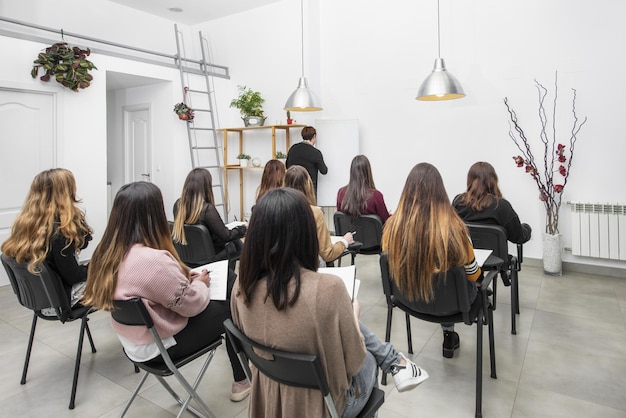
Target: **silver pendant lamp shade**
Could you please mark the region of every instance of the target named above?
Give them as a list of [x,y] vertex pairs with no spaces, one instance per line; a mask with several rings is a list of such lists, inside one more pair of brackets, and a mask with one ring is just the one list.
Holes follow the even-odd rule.
[[435,101],[457,99],[465,97],[464,90],[456,78],[446,70],[445,65],[440,53],[440,38],[439,15],[439,0],[437,4],[438,20],[437,24],[438,34],[438,57],[435,61],[434,67],[432,73],[424,80],[419,89],[416,99],[422,101]]
[[284,110],[291,111],[298,111],[302,112],[307,111],[320,111],[322,108],[319,101],[313,92],[309,90],[307,81],[304,75],[304,38],[303,15],[303,0],[301,0],[301,42],[302,40],[301,58],[302,72],[297,87],[287,100],[284,107]]

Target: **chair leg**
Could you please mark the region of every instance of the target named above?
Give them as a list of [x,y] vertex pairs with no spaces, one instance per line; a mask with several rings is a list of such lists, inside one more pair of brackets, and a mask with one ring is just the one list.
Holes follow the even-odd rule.
[[[190,388],[192,391],[190,394],[188,391],[188,396],[182,405],[180,410],[177,416],[179,418],[183,415],[186,410],[191,410],[194,414],[198,415],[197,411],[193,407],[189,406],[189,403],[192,398],[195,399],[207,415],[209,417],[215,418],[212,412],[204,402],[197,394],[196,390],[206,371],[215,353],[215,349],[209,353],[207,358],[204,363],[193,384]],[[180,372],[175,373],[176,377],[180,377],[184,380]],[[181,383],[185,387],[190,386],[185,379],[185,384]]]
[[516,313],[519,313],[519,301],[518,294],[519,290],[518,288],[517,271],[512,267],[511,274],[511,334],[516,335]]
[[[385,342],[389,342],[390,341],[390,337],[392,320],[393,307],[388,307],[387,318],[385,337]],[[381,382],[382,386],[387,384],[387,373],[383,371],[382,373]]]
[[412,340],[411,326],[410,321],[410,315],[407,313],[405,313],[406,327],[407,331],[408,347],[408,352],[409,354],[413,354]]
[[97,351],[95,347],[88,323],[89,319],[88,317],[85,317],[87,322],[85,324],[85,329],[87,334],[88,340],[90,344],[92,353],[96,353]]
[[483,316],[484,312],[481,308],[478,313],[477,324],[477,337],[476,360],[476,395],[475,418],[482,418],[482,353],[483,323]]
[[33,314],[33,319],[31,325],[31,329],[29,337],[29,342],[28,342],[26,355],[23,369],[23,373],[20,382],[22,385],[26,383],[26,377],[28,369],[32,348],[37,321],[38,318],[36,314]]
[[[141,377],[140,381],[131,395],[124,408],[121,413],[120,412],[119,418],[123,418],[128,410],[133,401],[146,380],[149,374],[148,372],[144,372],[143,376]],[[137,368],[136,364],[135,367]]]
[[493,308],[494,311],[496,309],[497,293],[497,276],[493,281],[492,284],[493,300],[492,304]]
[[[80,362],[81,360],[84,336],[86,332],[89,334],[87,323],[88,318],[85,315],[81,320],[81,326],[78,344],[76,356],[75,360],[75,364],[73,380],[71,394],[70,398],[69,409],[74,409],[75,405],[75,399],[77,387],[77,383],[80,369]],[[95,347],[93,347],[93,341],[92,343],[92,347],[95,353]],[[90,336],[88,338],[91,342],[91,338]]]
[[495,344],[494,333],[493,314],[493,310],[489,307],[487,310],[488,317],[487,318],[488,324],[489,340],[490,358],[491,374],[491,378],[497,379],[496,368]]

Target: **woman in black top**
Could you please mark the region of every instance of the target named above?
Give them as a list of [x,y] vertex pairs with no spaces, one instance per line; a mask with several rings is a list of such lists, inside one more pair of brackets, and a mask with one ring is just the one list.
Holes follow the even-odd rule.
[[1,250],[6,256],[15,258],[18,263],[28,263],[27,270],[36,275],[40,270],[40,265],[44,263],[58,274],[62,280],[70,302],[74,305],[82,296],[82,289],[87,276],[87,266],[78,264],[77,256],[88,244],[92,237],[92,230],[86,222],[84,212],[77,206],[80,201],[76,197],[76,182],[71,171],[61,168],[56,168],[41,172],[34,179],[22,210],[13,223],[10,236],[2,245]]
[[504,227],[507,233],[507,239],[513,243],[522,244],[530,240],[532,229],[528,224],[520,222],[519,218],[509,202],[503,198],[498,185],[498,177],[492,165],[486,162],[477,162],[470,167],[467,177],[467,191],[455,197],[452,203],[460,217],[466,222],[475,223],[495,224]]
[[208,170],[200,168],[195,168],[188,175],[185,181],[181,197],[175,202],[173,210],[175,218],[172,236],[174,241],[186,245],[187,241],[184,232],[184,224],[204,224],[210,232],[216,254],[216,260],[238,258],[242,245],[241,238],[246,234],[246,226],[242,225],[231,229],[227,228],[215,207],[212,183],[212,176]]

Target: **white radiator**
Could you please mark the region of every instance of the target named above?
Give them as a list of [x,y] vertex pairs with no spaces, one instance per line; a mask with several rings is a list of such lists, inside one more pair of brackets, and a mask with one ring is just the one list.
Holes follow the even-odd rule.
[[572,251],[573,255],[619,260],[626,260],[626,205],[583,203],[567,202],[571,207]]

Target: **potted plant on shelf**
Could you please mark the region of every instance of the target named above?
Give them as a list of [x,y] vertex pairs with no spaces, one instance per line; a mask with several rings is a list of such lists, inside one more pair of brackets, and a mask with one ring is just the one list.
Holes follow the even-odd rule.
[[47,47],[44,51],[39,53],[31,71],[31,77],[36,78],[41,67],[45,72],[39,79],[46,82],[53,78],[59,83],[68,88],[76,92],[89,86],[94,77],[88,72],[97,67],[91,62],[85,58],[90,55],[90,48],[82,49],[76,46],[71,46],[64,42],[60,42]]
[[284,163],[285,165],[286,161],[287,155],[280,151],[277,151],[276,154],[276,159]]
[[230,102],[230,107],[239,109],[245,126],[263,126],[266,118],[263,111],[262,106],[265,100],[261,96],[260,92],[255,91],[248,87],[239,85],[238,87],[239,93],[238,97]]
[[286,120],[288,125],[290,125],[294,122],[293,121],[291,118],[290,111],[287,111],[286,114],[287,118]]
[[174,111],[178,116],[180,120],[183,120],[189,122],[193,120],[195,116],[193,110],[184,103],[180,102],[181,103],[177,103],[174,107]]
[[243,153],[241,153],[236,157],[239,161],[239,165],[243,167],[246,167],[248,164],[248,162],[251,158],[251,156],[247,154]]

